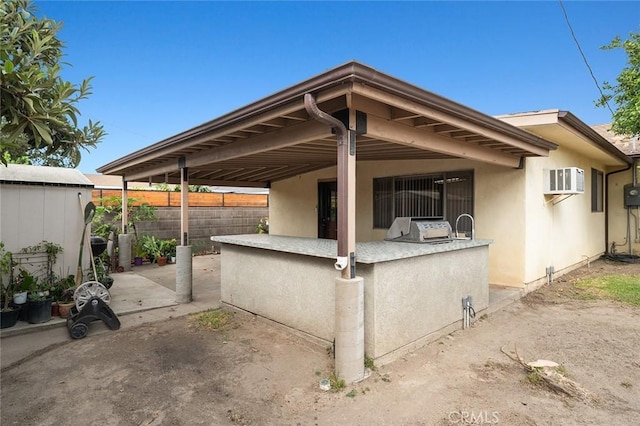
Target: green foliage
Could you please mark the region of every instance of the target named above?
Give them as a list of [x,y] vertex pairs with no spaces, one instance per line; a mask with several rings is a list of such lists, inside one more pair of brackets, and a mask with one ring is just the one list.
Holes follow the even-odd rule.
[[261,218],[256,227],[256,233],[261,234],[268,234],[269,232],[269,221],[268,217],[264,217],[266,218]]
[[[0,241],[0,294],[4,301],[3,310],[7,310],[10,302],[16,289],[13,277],[13,268],[15,265],[11,252],[6,250],[4,243]],[[5,284],[5,277],[7,278],[7,282]]]
[[331,389],[335,392],[337,392],[343,390],[346,386],[344,379],[340,379],[335,373],[336,372],[332,372],[329,376],[330,386],[331,384]]
[[26,254],[33,253],[31,254],[45,253],[47,257],[46,263],[38,273],[43,278],[43,284],[49,287],[53,285],[57,278],[55,273],[53,272],[53,268],[57,260],[58,255],[64,251],[63,247],[59,244],[47,241],[43,241],[35,245],[26,247],[21,249],[20,253]]
[[3,1],[0,10],[0,38],[2,45],[0,52],[0,110],[3,120],[0,124],[0,149],[2,153],[0,159],[5,165],[9,160],[28,157],[31,164],[41,164],[76,167],[81,159],[80,149],[88,150],[95,147],[106,134],[99,122],[88,121],[88,125],[79,128],[78,121],[79,112],[77,104],[91,94],[90,77],[78,85],[64,80],[60,77],[63,44],[56,36],[62,25],[51,19],[37,17],[35,8],[29,0]]
[[600,47],[605,50],[623,49],[627,56],[627,63],[616,79],[617,84],[603,83],[604,95],[596,102],[597,106],[605,106],[611,101],[616,105],[611,129],[614,133],[634,137],[640,137],[640,33],[630,33],[629,38],[623,41],[618,35],[609,45]]
[[347,396],[345,397],[353,398],[357,395],[357,391],[354,389],[353,389],[345,395]]
[[[107,238],[111,231],[117,231],[118,227],[122,219],[122,196],[114,196],[100,199],[99,205],[96,208],[96,213],[92,222],[92,232],[97,235]],[[142,221],[153,220],[157,220],[156,211],[156,207],[146,203],[137,204],[138,198],[129,197],[127,200],[127,215],[129,232],[132,228],[136,239],[139,242],[139,237],[136,224]]]
[[586,290],[586,293],[594,297],[600,296],[608,298],[634,306],[640,306],[640,277],[631,275],[609,275],[602,277],[580,279],[575,282],[576,287]]
[[[171,192],[181,192],[181,185],[171,185],[167,183],[160,183],[154,184],[150,187],[140,188],[143,190],[164,191]],[[212,192],[211,188],[207,186],[199,185],[188,185],[189,192],[208,193]]]
[[377,370],[376,369],[373,359],[367,356],[365,356],[364,361],[364,367],[369,369],[373,371]]

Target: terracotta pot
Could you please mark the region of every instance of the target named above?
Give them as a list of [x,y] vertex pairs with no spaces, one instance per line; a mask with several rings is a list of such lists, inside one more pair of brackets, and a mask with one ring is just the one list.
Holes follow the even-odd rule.
[[167,264],[167,257],[161,256],[163,257],[158,257],[157,260],[158,266],[163,266]]
[[76,304],[73,302],[66,302],[68,303],[59,302],[58,305],[59,313],[60,317],[64,318],[68,318],[71,308]]

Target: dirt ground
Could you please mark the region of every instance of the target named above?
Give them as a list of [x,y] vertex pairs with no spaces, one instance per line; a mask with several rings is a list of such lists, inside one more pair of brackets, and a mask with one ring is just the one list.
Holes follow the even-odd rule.
[[[636,425],[640,416],[640,308],[604,300],[585,300],[571,282],[574,277],[613,273],[640,274],[640,265],[612,264],[600,261],[566,276],[498,312],[478,320],[470,330],[460,330],[390,364],[377,368],[366,381],[338,392],[322,392],[317,384],[332,371],[332,359],[325,349],[247,315],[236,314],[230,326],[220,331],[195,330],[188,318],[173,319],[128,330],[100,334],[71,342],[1,372],[1,425],[66,425],[85,424],[108,425],[317,425],[340,424],[363,425],[447,425],[454,424],[561,425],[577,424]],[[515,344],[524,360],[548,359],[561,363],[569,377],[591,393],[593,398],[583,400],[562,396],[529,381],[523,368],[500,351],[502,347],[511,352]]]

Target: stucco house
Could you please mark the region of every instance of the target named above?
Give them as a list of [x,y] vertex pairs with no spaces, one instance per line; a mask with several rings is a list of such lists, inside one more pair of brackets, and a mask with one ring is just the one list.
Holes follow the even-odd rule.
[[[569,112],[555,110],[492,117],[361,64],[349,62],[211,121],[133,153],[99,168],[98,172],[123,176],[125,181],[144,180],[215,185],[270,187],[270,236],[212,237],[222,244],[222,301],[231,306],[250,311],[328,342],[335,341],[337,373],[351,381],[362,377],[364,352],[380,362],[461,325],[465,300],[479,313],[489,305],[489,284],[529,289],[601,255],[607,247],[607,176],[632,164],[632,160]],[[429,218],[422,226],[446,222],[456,231],[446,241],[408,242],[384,241],[397,217]],[[188,246],[188,219],[183,218],[183,245]]]

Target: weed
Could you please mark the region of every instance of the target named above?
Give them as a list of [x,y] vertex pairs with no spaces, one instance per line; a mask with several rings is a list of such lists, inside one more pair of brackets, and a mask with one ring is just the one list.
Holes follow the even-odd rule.
[[633,385],[629,382],[627,381],[625,381],[620,383],[621,386],[628,389],[632,388]]
[[370,369],[371,371],[375,371],[376,369],[373,359],[367,356],[365,356],[364,361],[364,367]]
[[536,385],[540,385],[543,381],[538,371],[534,369],[534,371],[532,371],[527,375],[527,379],[531,384]]
[[557,372],[561,375],[565,377],[568,377],[568,373],[565,366],[563,365],[559,365],[559,366],[555,368],[556,372]]
[[346,394],[346,396],[350,398],[354,398],[357,394],[357,391],[354,389],[351,390],[351,391]]
[[329,376],[330,386],[331,384],[331,389],[335,392],[337,392],[343,390],[346,386],[344,379],[339,379],[335,372],[332,372]]
[[320,376],[321,375],[321,371],[320,370],[316,370],[315,373],[316,376]]
[[219,330],[228,325],[233,317],[233,313],[218,309],[216,310],[210,310],[197,314],[192,315],[190,319],[197,329],[215,330]]

